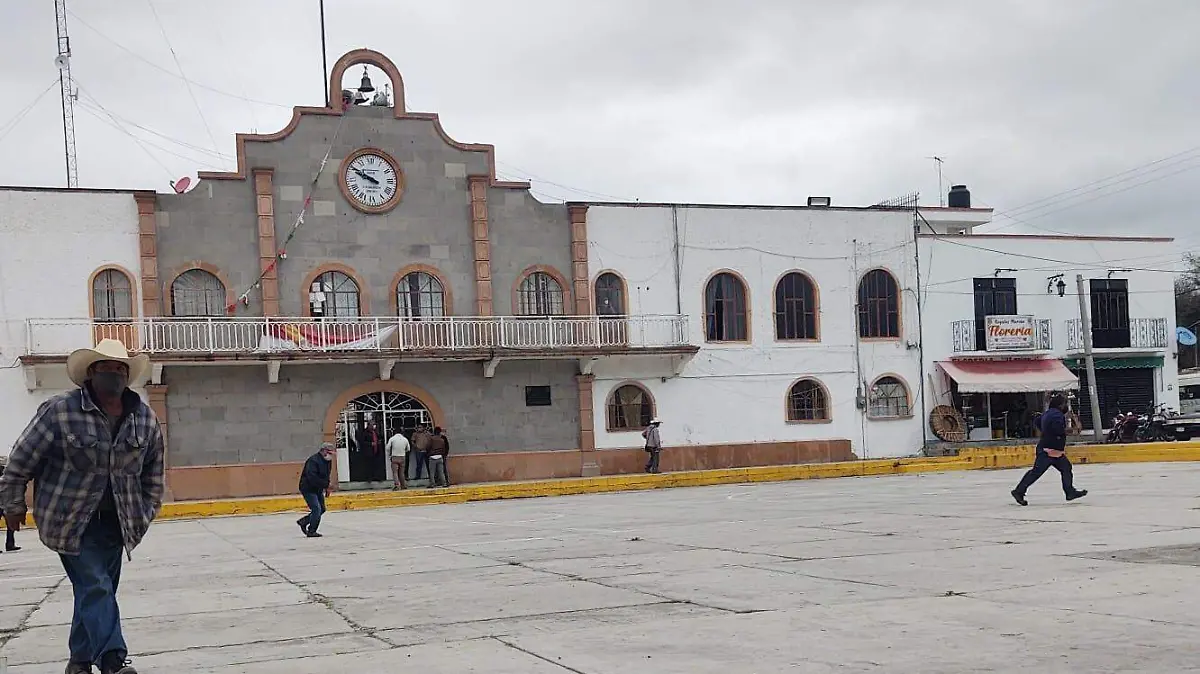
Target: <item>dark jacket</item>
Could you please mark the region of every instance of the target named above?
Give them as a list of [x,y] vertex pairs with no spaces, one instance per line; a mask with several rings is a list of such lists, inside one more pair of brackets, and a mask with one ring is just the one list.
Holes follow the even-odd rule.
[[440,455],[444,457],[448,455],[449,451],[449,442],[445,435],[435,435],[431,437],[428,451],[431,456]]
[[1041,434],[1037,448],[1039,450],[1049,449],[1065,451],[1067,433],[1066,429],[1067,423],[1064,413],[1056,408],[1050,408],[1040,416],[1037,423]]
[[330,485],[332,462],[324,459],[319,451],[308,458],[304,465],[299,482],[299,492],[304,493],[318,493],[327,490]]

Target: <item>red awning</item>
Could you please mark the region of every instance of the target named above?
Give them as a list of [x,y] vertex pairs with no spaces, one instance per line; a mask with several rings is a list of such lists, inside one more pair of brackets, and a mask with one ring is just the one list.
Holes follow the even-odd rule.
[[991,360],[945,361],[938,362],[939,367],[958,384],[959,391],[965,393],[1006,393],[1041,392],[1079,389],[1078,378],[1058,360],[1046,359],[1019,359],[1015,360]]

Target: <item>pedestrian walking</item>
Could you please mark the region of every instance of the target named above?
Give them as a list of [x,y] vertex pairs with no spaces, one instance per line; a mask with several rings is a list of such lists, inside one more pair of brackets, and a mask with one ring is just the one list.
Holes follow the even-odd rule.
[[1034,465],[1023,477],[1011,494],[1015,501],[1022,506],[1028,505],[1025,497],[1028,489],[1052,466],[1059,471],[1063,489],[1067,501],[1071,501],[1087,496],[1087,490],[1076,490],[1073,483],[1072,465],[1066,454],[1067,422],[1068,403],[1066,397],[1056,393],[1050,399],[1048,408],[1036,422],[1040,431],[1040,438],[1036,448]]
[[422,471],[423,468],[428,469],[426,465],[432,437],[426,425],[420,424],[411,437],[411,450],[409,454],[410,459],[409,463],[416,465],[412,479],[417,480],[421,479]]
[[[6,525],[6,536],[5,545],[3,551],[14,552],[21,549],[15,542],[15,529]],[[0,478],[2,476],[8,460],[8,456],[0,456]],[[2,506],[0,506],[0,522],[4,522],[4,511]]]
[[337,451],[332,443],[326,442],[320,446],[319,450],[306,460],[299,481],[299,491],[309,509],[309,513],[296,521],[303,533],[309,538],[322,537],[318,530],[322,517],[326,510],[326,498],[330,492],[330,482],[333,460]]
[[659,464],[662,446],[659,428],[661,424],[661,420],[655,417],[647,428],[641,433],[645,440],[645,450],[649,455],[646,467],[646,473],[660,473]]
[[443,433],[441,427],[435,427],[429,444],[429,468],[431,480],[430,487],[449,487],[446,470],[446,458],[448,451],[448,440]]
[[80,388],[54,397],[42,404],[30,424],[16,441],[0,483],[0,501],[10,531],[18,530],[26,515],[25,492],[31,479],[36,483],[33,508],[40,541],[58,554],[74,591],[74,609],[68,640],[70,656],[66,674],[91,674],[96,664],[103,674],[137,674],[126,658],[128,651],[122,632],[116,594],[121,577],[122,553],[129,559],[161,508],[164,485],[163,437],[155,413],[128,385],[140,385],[147,380],[149,361],[145,355],[131,356],[120,341],[105,338],[94,348],[75,350],[66,361],[67,375]]
[[389,439],[387,443],[387,451],[389,455],[393,474],[394,490],[407,489],[406,470],[406,457],[410,449],[410,441],[398,430]]

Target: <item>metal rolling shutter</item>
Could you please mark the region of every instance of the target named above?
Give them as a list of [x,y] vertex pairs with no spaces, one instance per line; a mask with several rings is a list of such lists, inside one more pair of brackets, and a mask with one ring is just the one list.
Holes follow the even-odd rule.
[[[1142,412],[1154,404],[1154,368],[1123,368],[1121,369],[1096,369],[1098,395],[1103,422],[1102,427],[1107,428],[1111,426],[1111,421],[1119,409],[1123,412]],[[1091,428],[1091,412],[1086,370],[1074,370],[1080,381],[1080,388],[1078,392],[1077,412],[1085,428]]]

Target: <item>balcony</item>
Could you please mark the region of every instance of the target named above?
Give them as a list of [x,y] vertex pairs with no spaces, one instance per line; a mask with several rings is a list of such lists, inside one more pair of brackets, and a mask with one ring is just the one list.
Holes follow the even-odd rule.
[[[1165,350],[1169,346],[1168,323],[1166,318],[1134,318],[1129,320],[1129,330],[1093,330],[1094,348],[1101,350],[1117,349],[1135,351],[1150,351]],[[1082,323],[1080,319],[1068,319],[1066,323],[1067,335],[1067,351],[1072,352],[1084,351]]]
[[486,360],[485,376],[492,376],[499,361],[513,359],[580,359],[582,369],[601,357],[638,354],[691,357],[699,348],[689,343],[687,315],[644,315],[614,317],[583,316],[525,317],[504,316],[423,318],[369,317],[339,319],[299,318],[152,318],[118,322],[99,322],[87,319],[31,319],[26,322],[26,365],[60,361],[73,350],[109,337],[119,339],[132,350],[150,355],[158,367],[155,378],[161,374],[161,365],[222,361],[267,362],[277,374],[278,362],[294,360],[339,361],[380,361],[382,378],[389,378],[392,365],[403,360]]
[[997,320],[989,322],[985,327],[985,336],[995,327],[997,331],[990,349],[988,344],[978,344],[977,324],[975,319],[956,320],[951,323],[952,337],[952,354],[986,354],[1008,355],[1020,353],[1051,351],[1053,347],[1051,320],[1024,316],[998,316],[988,318]]

